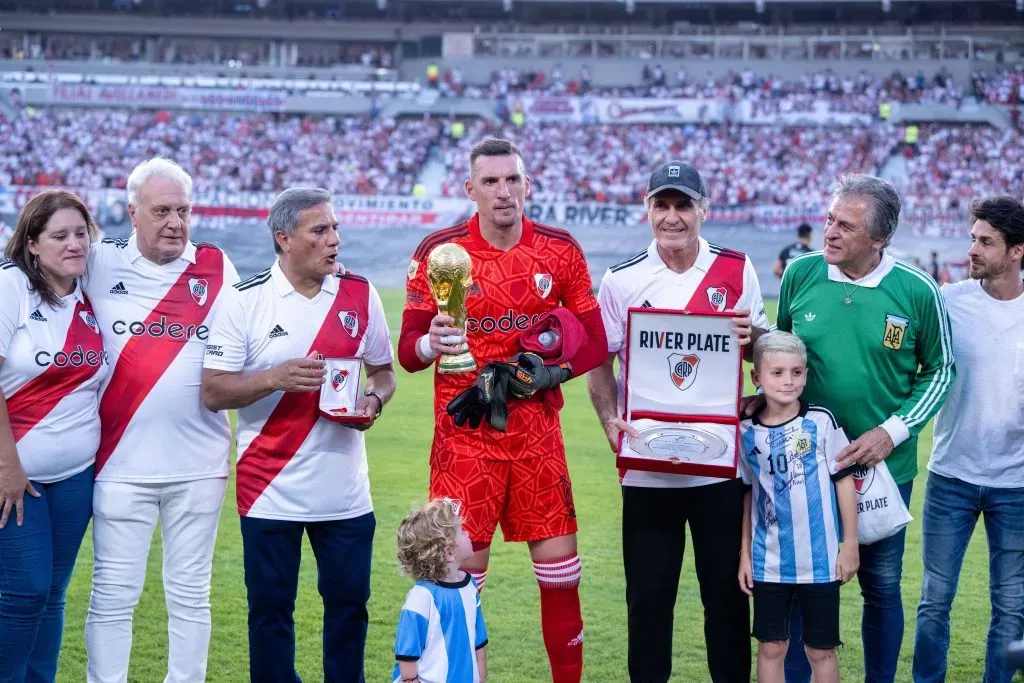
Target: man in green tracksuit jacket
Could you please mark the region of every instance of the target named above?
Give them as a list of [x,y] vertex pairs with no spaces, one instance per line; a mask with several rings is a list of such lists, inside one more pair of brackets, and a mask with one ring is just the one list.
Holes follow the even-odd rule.
[[[940,289],[926,273],[889,255],[885,250],[899,222],[900,201],[895,189],[884,180],[867,175],[850,175],[836,183],[825,227],[825,248],[791,260],[782,280],[777,318],[777,329],[794,332],[807,346],[809,372],[803,398],[831,410],[853,443],[838,456],[837,469],[858,463],[869,466],[885,460],[907,504],[917,469],[917,442],[920,431],[938,411],[955,379],[949,323]],[[892,537],[860,548],[859,581],[864,599],[862,627],[866,681],[892,682],[895,678],[904,628],[900,588],[905,530]],[[802,647],[790,645],[787,657],[787,682],[811,680]],[[798,618],[793,622],[792,644],[799,643],[802,627]]]

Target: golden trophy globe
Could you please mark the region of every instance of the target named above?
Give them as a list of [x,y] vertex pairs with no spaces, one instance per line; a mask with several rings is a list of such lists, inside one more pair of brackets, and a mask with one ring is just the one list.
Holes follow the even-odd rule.
[[[433,249],[428,256],[426,274],[432,294],[438,306],[439,313],[450,316],[455,320],[452,326],[458,328],[465,336],[467,319],[466,300],[469,287],[472,283],[471,273],[472,263],[469,253],[462,247],[453,243],[446,243]],[[476,370],[476,361],[468,350],[461,353],[443,355],[439,363],[438,370],[439,374],[456,374]]]

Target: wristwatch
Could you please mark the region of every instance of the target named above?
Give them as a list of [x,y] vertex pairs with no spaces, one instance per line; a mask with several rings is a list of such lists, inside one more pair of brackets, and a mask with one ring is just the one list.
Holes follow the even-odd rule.
[[374,416],[374,419],[379,418],[382,413],[383,409],[384,402],[379,395],[372,391],[368,391],[363,395],[369,397],[371,396],[377,399],[378,403],[378,408]]

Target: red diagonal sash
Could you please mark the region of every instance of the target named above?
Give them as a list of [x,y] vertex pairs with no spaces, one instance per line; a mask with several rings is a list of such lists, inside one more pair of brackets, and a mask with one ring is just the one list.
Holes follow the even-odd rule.
[[716,257],[711,266],[684,308],[691,313],[703,313],[716,312],[717,308],[713,306],[708,292],[709,288],[725,288],[725,310],[735,310],[743,293],[744,281],[743,275],[745,266],[745,258],[737,252],[726,251]]
[[[224,260],[221,252],[215,248],[199,247],[196,253],[196,261],[185,269],[145,320],[146,334],[132,337],[125,345],[113,369],[111,378],[100,402],[101,439],[96,461],[97,476],[116,448],[134,414],[153,388],[188,342],[185,338],[175,339],[166,334],[152,336],[148,331],[151,325],[164,317],[168,323],[178,323],[186,328],[202,324],[209,314],[223,284]],[[192,295],[189,278],[206,279],[207,297],[204,305],[199,305]],[[201,359],[197,363],[196,373],[200,373]]]
[[7,399],[7,408],[14,437],[16,443],[51,412],[62,400],[82,384],[95,375],[104,361],[102,339],[98,331],[85,320],[86,314],[94,321],[91,305],[87,298],[76,304],[62,350],[63,357],[68,363],[59,368],[55,359],[51,357],[51,364],[39,375],[30,380]]
[[[259,432],[239,459],[236,468],[236,487],[238,511],[241,516],[246,516],[256,501],[291,459],[308,436],[319,418],[319,392],[285,392]],[[316,351],[326,357],[355,357],[368,323],[369,286],[367,281],[359,277],[347,276],[340,279],[338,292],[313,342],[304,355]],[[345,328],[338,314],[346,310],[353,310],[357,317],[357,331],[353,338]]]

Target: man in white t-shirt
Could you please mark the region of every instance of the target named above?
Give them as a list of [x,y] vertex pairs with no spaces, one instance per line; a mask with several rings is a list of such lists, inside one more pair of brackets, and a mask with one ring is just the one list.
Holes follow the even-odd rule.
[[[623,500],[623,548],[628,616],[628,667],[632,682],[665,683],[671,676],[673,615],[688,523],[693,540],[696,568],[705,615],[705,635],[710,676],[715,682],[750,680],[749,605],[737,582],[745,489],[742,481],[636,471],[620,472]],[[711,201],[698,170],[681,161],[670,161],[650,174],[646,202],[655,240],[644,250],[608,270],[602,281],[598,297],[610,350],[606,362],[588,374],[588,390],[613,452],[617,450],[620,433],[637,434],[623,419],[627,311],[631,307],[683,309],[696,313],[734,311],[733,330],[740,344],[747,345],[769,327],[754,266],[746,255],[708,243],[699,234]],[[617,356],[620,363],[617,380],[612,367]]]
[[[363,432],[372,425],[395,390],[391,342],[380,297],[368,280],[348,272],[338,261],[338,224],[328,190],[294,187],[279,194],[267,218],[279,259],[268,269],[232,287],[214,323],[204,361],[203,400],[209,410],[237,409],[237,503],[240,516],[248,603],[250,682],[296,681],[294,612],[303,534],[308,535],[317,563],[320,593],[324,603],[324,680],[328,683],[363,682],[363,655],[368,623],[371,551],[375,522],[371,500]],[[363,421],[339,423],[320,416],[320,391],[325,381],[325,359],[361,359],[366,378],[353,410]],[[338,391],[360,378],[341,368],[330,371],[331,387]]]
[[229,467],[230,433],[226,417],[206,410],[200,403],[201,371],[210,322],[223,292],[237,281],[237,273],[225,253],[211,245],[189,242],[192,178],[174,162],[156,157],[135,167],[127,181],[129,212],[134,230],[129,239],[104,240],[90,251],[85,287],[101,329],[112,369],[101,390],[100,409],[101,433],[93,501],[95,562],[92,592],[86,626],[89,683],[115,683],[127,681],[134,609],[143,589],[151,538],[159,520],[163,549],[163,582],[169,621],[168,683],[204,681],[211,626],[209,597],[214,543]]
[[965,553],[979,516],[984,516],[989,553],[991,612],[984,677],[985,682],[1009,682],[1015,673],[1004,661],[1005,646],[1024,635],[1024,375],[1024,284],[1021,273],[1024,250],[1024,203],[1010,197],[993,197],[973,203],[969,280],[941,287],[951,323],[953,355],[959,372],[947,400],[937,416],[923,511],[923,550],[924,574],[916,624],[913,675],[916,682],[944,681],[950,640],[950,613]]

